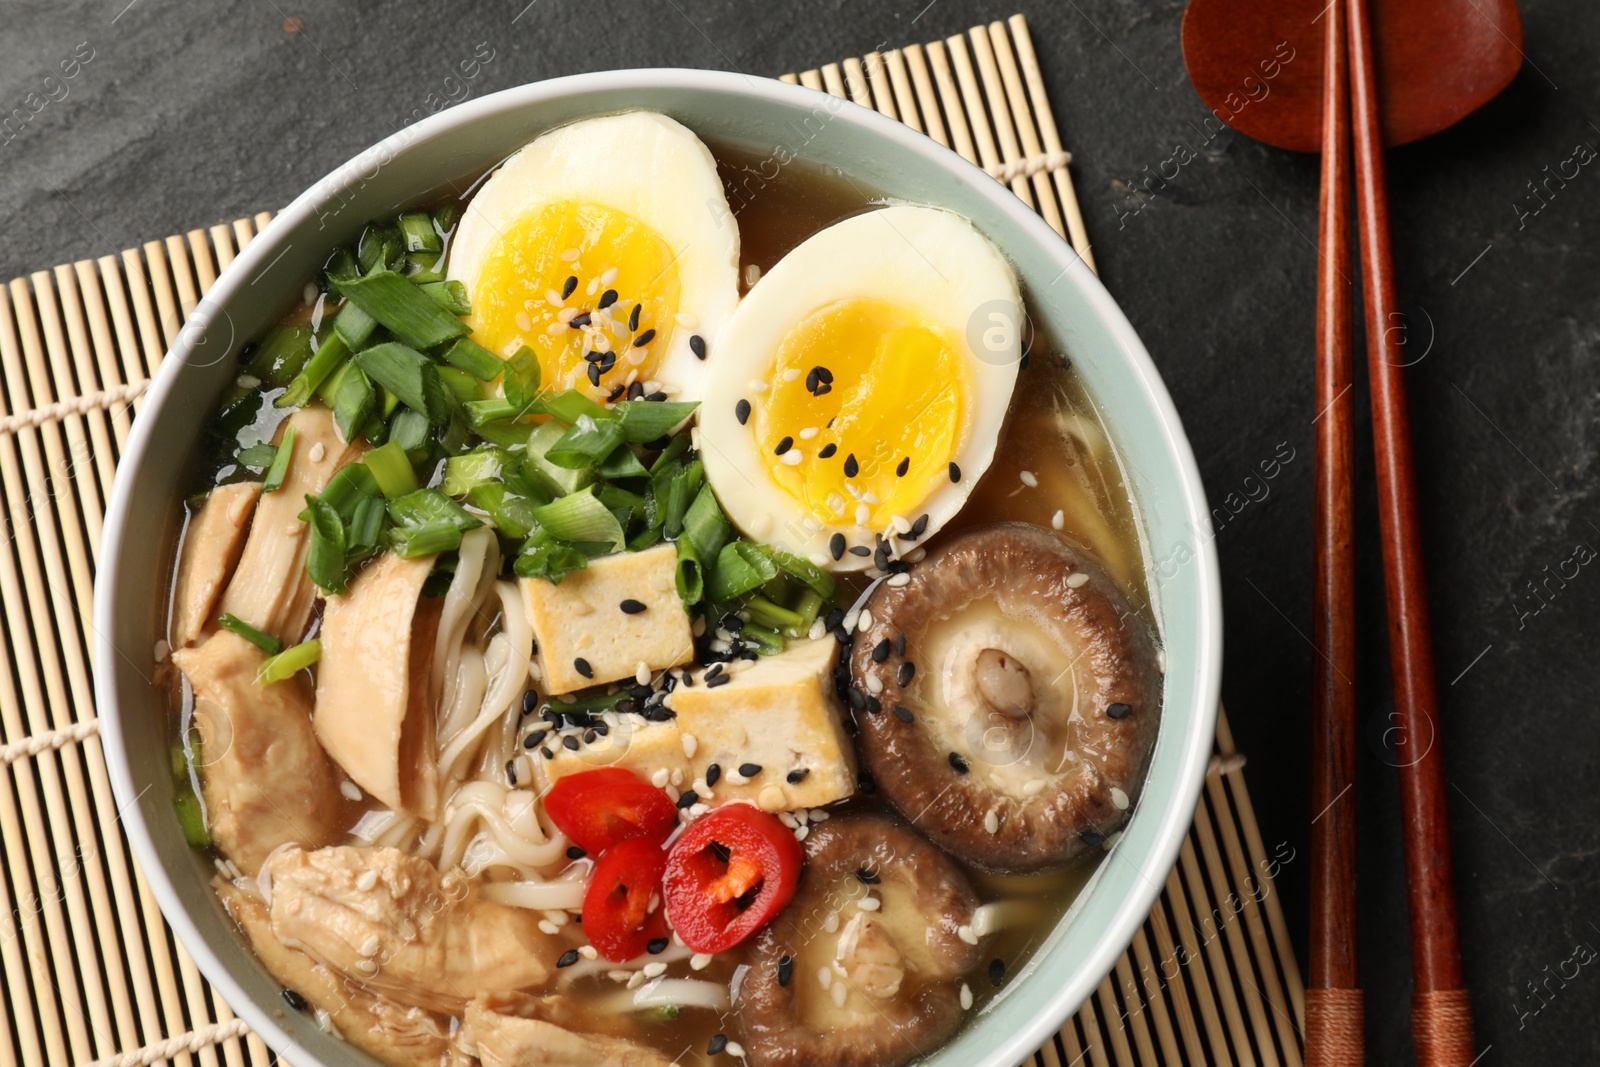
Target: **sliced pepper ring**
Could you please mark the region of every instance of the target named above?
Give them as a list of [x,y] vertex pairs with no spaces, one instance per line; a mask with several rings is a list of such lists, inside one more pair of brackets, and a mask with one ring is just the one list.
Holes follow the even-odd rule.
[[694,951],[708,953],[720,952],[742,942],[769,921],[794,897],[805,852],[790,830],[774,817],[746,803],[727,805],[693,822],[668,852],[663,887],[667,915],[678,936]]

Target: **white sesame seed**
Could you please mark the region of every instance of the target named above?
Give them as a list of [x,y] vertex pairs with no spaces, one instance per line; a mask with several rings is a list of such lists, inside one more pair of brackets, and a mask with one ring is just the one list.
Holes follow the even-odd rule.
[[760,393],[764,393],[768,391],[769,387],[767,383],[759,379],[752,379],[747,383],[749,389],[753,392]]
[[682,747],[686,758],[692,759],[696,751],[698,742],[694,735],[685,732],[682,737]]
[[1046,783],[1043,779],[1032,779],[1023,786],[1023,791],[1024,795],[1030,797],[1035,796],[1044,790]]
[[707,953],[696,953],[690,959],[689,964],[692,970],[698,971],[704,969],[712,960],[712,955]]
[[696,817],[706,814],[710,809],[705,803],[697,802],[688,809],[689,814]]
[[761,275],[761,270],[759,264],[747,264],[744,274],[745,284],[747,288],[754,287],[760,279]]
[[745,1058],[745,1051],[739,1043],[730,1041],[725,1047],[725,1051],[728,1055],[741,1059]]
[[1125,791],[1113,785],[1110,789],[1110,796],[1114,806],[1119,810],[1127,810],[1130,802],[1129,798]]
[[602,285],[609,287],[615,282],[618,275],[618,267],[610,267],[601,276],[600,280]]
[[803,457],[798,448],[792,448],[781,457],[783,463],[790,466],[796,466],[802,461]]
[[1032,471],[1024,470],[1019,473],[1020,480],[1027,486],[1031,488],[1036,488],[1038,484],[1038,480],[1036,476]]
[[641,987],[647,979],[642,970],[632,974],[628,980],[627,984],[627,988],[631,990]]
[[1121,838],[1124,831],[1118,830],[1107,836],[1102,846],[1103,850],[1110,851]]
[[826,821],[830,818],[831,813],[825,810],[819,809],[811,809],[808,814],[811,822],[816,823],[820,823]]
[[550,288],[545,295],[545,299],[548,304],[558,307],[564,306],[564,300],[559,291]]
[[858,621],[861,613],[861,609],[853,609],[847,612],[842,621],[842,627],[847,633],[855,630]]
[[891,526],[894,531],[901,534],[909,533],[911,529],[911,523],[901,515],[896,514],[891,516],[890,521]]
[[1068,577],[1065,584],[1070,588],[1076,589],[1081,587],[1089,581],[1089,575],[1085,572],[1077,572]]
[[560,258],[566,262],[573,262],[579,258],[580,252],[579,248],[569,248],[561,253]]
[[813,621],[807,635],[810,640],[816,640],[821,638],[826,632],[825,624],[823,619],[819,617]]
[[[670,773],[669,778],[670,783],[673,787],[681,789],[684,782],[684,774],[681,768],[673,768]],[[692,739],[687,733],[684,737]]]
[[917,563],[927,557],[927,549],[923,547],[918,547],[904,557],[905,560],[910,563]]
[[897,588],[907,585],[910,581],[910,575],[907,573],[898,573],[886,579],[886,585]]
[[592,296],[598,292],[599,288],[599,279],[595,278],[590,281],[586,287],[586,294]]
[[960,1003],[963,1010],[970,1010],[973,1004],[974,1000],[972,992],[968,984],[963,982],[960,988]]
[[957,934],[959,939],[970,945],[977,945],[980,940],[973,930],[971,926],[965,924],[958,927]]
[[561,321],[553,321],[546,327],[546,331],[549,335],[554,336],[564,333],[567,328]]
[[578,313],[576,308],[566,307],[557,313],[557,321],[562,324],[569,323]]
[[639,661],[636,666],[635,679],[639,685],[646,685],[650,684],[651,678],[651,672],[647,664],[643,661]]
[[787,383],[792,382],[799,378],[800,372],[798,368],[789,368],[782,373],[782,380]]
[[838,912],[834,911],[829,913],[823,924],[823,930],[828,933],[832,933],[838,930],[840,923],[840,917]]
[[381,946],[381,942],[377,935],[374,934],[367,937],[358,953],[363,956],[371,956],[375,955]]
[[667,969],[667,964],[663,962],[657,961],[648,964],[642,969],[647,978],[654,978],[664,974]]
[[687,312],[679,312],[673,317],[676,324],[686,329],[694,329],[699,323],[698,318],[692,314]]
[[788,828],[792,830],[797,829],[800,824],[793,813],[785,811],[778,813],[779,821]]
[[795,830],[795,836],[798,841],[803,843],[809,834],[811,828],[807,825],[802,825]]
[[860,613],[857,626],[858,632],[865,633],[871,628],[873,622],[873,618],[869,609],[863,608]]
[[876,673],[868,673],[865,677],[866,688],[874,695],[880,694],[883,690],[883,683]]
[[345,780],[340,782],[340,790],[342,795],[348,799],[355,801],[361,800],[362,793],[360,789],[353,781]]
[[858,902],[858,906],[861,910],[870,912],[879,910],[882,901],[869,895],[864,897]]
[[998,833],[999,827],[999,821],[997,811],[992,808],[985,814],[984,827],[987,833],[994,835]]
[[591,945],[584,945],[579,947],[578,951],[585,959],[592,960],[596,959],[598,955],[597,949]]
[[827,500],[827,504],[831,512],[836,516],[842,514],[846,503],[845,499],[839,494],[835,492],[830,495]]
[[845,984],[841,983],[834,987],[830,995],[834,1003],[838,1007],[842,1007],[847,999],[849,992],[848,988]]
[[241,374],[236,379],[236,384],[239,388],[246,389],[253,389],[261,384],[261,380],[253,375],[245,374]]
[[833,974],[831,966],[824,965],[818,968],[817,977],[819,984],[822,989],[826,990],[830,989],[833,983]]
[[871,508],[865,503],[857,505],[855,516],[856,524],[865,526],[870,520],[871,516]]
[[305,286],[302,293],[304,302],[309,305],[314,303],[318,299],[319,293],[318,287],[313,283],[308,282]]
[[653,785],[657,788],[663,788],[669,783],[669,772],[667,768],[658,768],[652,775],[651,780]]
[[612,970],[607,972],[607,977],[619,983],[625,983],[631,980],[634,972],[623,970]]
[[1165,649],[1157,649],[1156,658],[1156,664],[1160,673],[1165,674],[1167,670],[1167,657]]
[[1058,531],[1064,529],[1065,519],[1064,510],[1059,509],[1052,515],[1051,524],[1053,528]]
[[659,786],[675,804],[681,795],[678,789],[670,783]]
[[871,505],[877,505],[882,502],[875,492],[867,491],[862,494],[861,499]]
[[357,878],[355,883],[357,888],[363,892],[368,892],[374,888],[378,879],[377,871],[373,869],[366,869]]
[[541,919],[538,924],[538,928],[547,935],[552,936],[559,934],[559,928],[547,919]]
[[819,432],[818,427],[807,427],[801,429],[796,436],[801,440],[809,440],[817,436]]

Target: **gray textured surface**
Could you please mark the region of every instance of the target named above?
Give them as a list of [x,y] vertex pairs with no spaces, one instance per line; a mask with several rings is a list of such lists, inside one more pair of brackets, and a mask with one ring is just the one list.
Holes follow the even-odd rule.
[[[1578,945],[1600,945],[1600,824],[1595,817],[1600,509],[1596,504],[1600,253],[1581,227],[1600,223],[1600,173],[1588,164],[1534,215],[1530,186],[1600,135],[1593,118],[1600,78],[1593,56],[1600,11],[1569,0],[1525,4],[1528,64],[1506,95],[1453,131],[1390,156],[1396,259],[1421,361],[1409,372],[1429,559],[1465,952],[1485,1064],[1594,1062],[1600,985]],[[694,65],[778,74],[879,47],[932,39],[1014,11],[1018,2],[744,4],[713,0],[380,5],[197,3],[113,0],[98,4],[8,3],[0,50],[0,107],[24,107],[29,92],[59,97],[0,137],[0,278],[282,204],[335,165],[400,125],[433,94],[482,93],[553,75],[625,65]],[[1178,38],[1182,4],[1088,1],[1026,5],[1105,280],[1149,345],[1186,420],[1214,504],[1255,494],[1217,533],[1228,599],[1227,698],[1268,843],[1298,850],[1280,878],[1292,926],[1303,947],[1307,825],[1305,709],[1310,676],[1311,369],[1317,164],[1223,133],[1202,145],[1194,127],[1207,115],[1184,76]],[[1407,1059],[1408,954],[1395,776],[1374,739],[1362,761],[1363,951],[1372,1062]],[[1378,739],[1386,723],[1386,652],[1369,442],[1361,438],[1362,710]],[[1184,143],[1199,151],[1141,211],[1126,192]],[[445,78],[484,41],[495,51],[474,79],[453,91]],[[1295,456],[1270,483],[1252,477],[1281,448]],[[45,83],[77,51],[94,55],[70,80]],[[304,34],[283,32],[289,15],[304,19]]]

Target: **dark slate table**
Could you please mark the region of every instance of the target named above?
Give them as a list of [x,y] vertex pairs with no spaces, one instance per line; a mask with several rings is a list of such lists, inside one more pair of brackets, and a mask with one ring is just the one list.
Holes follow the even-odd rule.
[[[1284,841],[1298,853],[1278,882],[1303,955],[1309,806],[1307,791],[1313,393],[1311,368],[1317,161],[1263,148],[1227,130],[1208,139],[1179,55],[1180,4],[1128,0],[740,3],[729,0],[515,0],[487,5],[399,4],[231,3],[108,0],[102,3],[9,3],[0,42],[0,103],[8,112],[39,92],[46,106],[0,131],[0,278],[283,204],[338,163],[395,129],[433,93],[479,95],[530,80],[614,66],[695,65],[773,74],[954,32],[1027,9],[1104,277],[1150,348],[1186,421],[1214,504],[1236,495],[1216,538],[1226,585],[1227,667],[1224,690],[1270,851]],[[1600,10],[1577,0],[1526,2],[1527,65],[1506,94],[1453,131],[1390,155],[1396,265],[1419,362],[1410,371],[1465,953],[1485,1065],[1595,1062],[1600,978],[1591,973],[1600,939],[1599,783],[1600,557],[1600,254],[1582,230],[1600,224],[1600,65],[1594,60]],[[1408,1060],[1409,959],[1395,773],[1381,743],[1390,706],[1370,445],[1363,435],[1359,465],[1362,656],[1360,711],[1370,730],[1361,767],[1362,949],[1372,1063]],[[494,55],[455,91],[445,77],[486,41]],[[1260,463],[1292,452],[1273,480],[1261,480]]]

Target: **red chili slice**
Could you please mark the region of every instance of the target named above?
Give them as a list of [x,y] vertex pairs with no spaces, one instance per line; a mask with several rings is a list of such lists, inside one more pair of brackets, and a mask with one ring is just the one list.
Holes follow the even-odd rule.
[[692,823],[669,851],[663,885],[667,913],[678,936],[697,952],[715,953],[737,945],[776,915],[791,899],[799,882],[804,852],[792,832],[774,817],[749,804],[726,805]]
[[667,857],[659,842],[645,838],[633,838],[618,843],[605,851],[597,861],[584,899],[582,923],[586,936],[602,957],[612,962],[622,962],[636,958],[645,952],[650,941],[666,937],[668,933],[664,911],[659,905],[652,912],[649,906],[651,897],[659,891]]
[[619,768],[603,768],[567,776],[556,782],[544,797],[545,811],[553,822],[577,845],[594,856],[622,841],[634,838],[646,838],[660,843],[677,825],[677,809],[665,792],[652,786],[629,771]]

